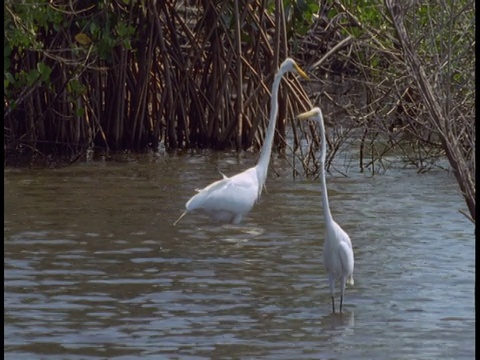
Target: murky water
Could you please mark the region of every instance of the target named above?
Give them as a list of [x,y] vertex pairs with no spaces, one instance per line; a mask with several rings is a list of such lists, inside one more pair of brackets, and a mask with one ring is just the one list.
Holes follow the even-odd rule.
[[224,154],[159,157],[155,162],[89,163],[56,170],[5,170],[4,265],[4,354],[7,359],[408,359],[473,359],[475,334],[474,292],[475,250],[474,227],[458,210],[466,209],[453,177],[442,170],[420,175],[410,170],[390,170],[373,178],[350,171],[347,178],[336,175],[327,177],[333,216],[351,236],[355,253],[355,286],[347,288],[343,314],[332,314],[328,284],[322,265],[323,221],[318,181],[292,179],[281,160],[275,160],[274,169],[285,174],[278,178],[270,171],[266,193],[241,226],[213,226],[200,215],[188,215],[176,227],[171,226],[196,188],[218,178],[217,168],[230,175],[254,164],[255,156],[240,159]]

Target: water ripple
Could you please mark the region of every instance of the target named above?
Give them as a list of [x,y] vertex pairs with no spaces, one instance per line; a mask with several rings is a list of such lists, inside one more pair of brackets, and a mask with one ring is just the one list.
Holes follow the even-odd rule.
[[[4,264],[4,354],[6,359],[135,359],[206,359],[217,358],[260,359],[468,359],[474,357],[474,297],[475,245],[472,226],[457,210],[465,207],[453,178],[442,172],[420,175],[391,172],[371,179],[358,174],[349,178],[328,176],[332,214],[351,236],[355,253],[355,287],[346,288],[344,314],[331,314],[330,291],[322,263],[324,228],[318,181],[270,178],[267,192],[240,226],[218,226],[210,224],[202,216],[189,215],[176,227],[171,226],[193,188],[212,180],[212,173],[205,169],[207,159],[203,156],[163,159],[161,167],[138,163],[89,168],[82,166],[34,174],[13,172],[5,173]],[[255,160],[247,156],[241,159],[231,158],[222,171],[234,173],[240,160],[242,166]]]

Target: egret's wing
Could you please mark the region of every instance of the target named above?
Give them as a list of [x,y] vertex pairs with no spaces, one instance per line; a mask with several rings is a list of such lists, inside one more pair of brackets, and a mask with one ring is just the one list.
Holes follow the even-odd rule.
[[223,187],[224,185],[225,187],[226,180],[229,178],[223,178],[223,179],[216,181],[210,184],[204,188],[195,190],[199,193],[203,193],[205,194],[214,191]]
[[232,177],[219,180],[209,185],[202,190],[188,201],[186,206],[188,210],[203,209],[207,211],[226,211],[234,213],[239,213],[248,212],[253,206],[258,195],[258,180],[254,169],[249,169]]
[[[352,249],[350,240],[347,234],[348,241],[342,241],[339,245],[339,254],[343,269],[344,273],[349,274],[353,274],[354,268],[354,258],[353,249]],[[349,279],[349,283],[350,281],[353,285],[353,276],[352,275]]]

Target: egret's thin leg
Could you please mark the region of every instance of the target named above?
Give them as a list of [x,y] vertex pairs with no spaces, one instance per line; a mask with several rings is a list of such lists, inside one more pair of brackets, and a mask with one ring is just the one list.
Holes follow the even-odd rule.
[[335,303],[334,296],[334,279],[332,274],[329,274],[329,282],[331,295],[332,303],[332,312],[335,313],[335,306],[334,301]]
[[340,313],[342,312],[343,302],[344,295],[345,289],[345,285],[346,281],[345,277],[342,277],[341,280],[341,289],[340,306]]
[[243,214],[236,214],[238,215],[234,215],[231,221],[231,224],[238,224],[242,221],[243,217]]

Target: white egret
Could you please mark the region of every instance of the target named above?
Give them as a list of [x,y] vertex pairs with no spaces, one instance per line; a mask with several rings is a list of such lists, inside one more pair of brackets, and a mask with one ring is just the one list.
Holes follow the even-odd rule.
[[240,223],[245,215],[252,209],[255,203],[260,197],[263,187],[265,183],[270,159],[276,124],[278,101],[278,90],[282,77],[288,72],[295,72],[308,80],[307,75],[292,58],[287,58],[281,65],[276,74],[272,86],[270,115],[267,133],[261,150],[261,154],[257,165],[231,177],[228,177],[222,174],[223,179],[216,181],[202,189],[196,190],[199,192],[191,198],[186,204],[186,209],[182,214],[174,223],[175,226],[188,212],[197,210],[208,215],[211,221],[235,224]]
[[348,234],[334,221],[330,210],[325,175],[326,143],[325,128],[322,111],[319,107],[315,107],[309,111],[298,115],[297,118],[302,120],[309,119],[315,120],[319,124],[321,133],[321,139],[320,176],[324,217],[326,228],[326,238],[325,236],[323,255],[325,269],[328,275],[332,302],[332,308],[334,314],[335,312],[335,303],[334,290],[336,281],[340,280],[341,291],[340,304],[340,312],[342,312],[343,301],[346,283],[353,285],[354,255],[351,240]]

